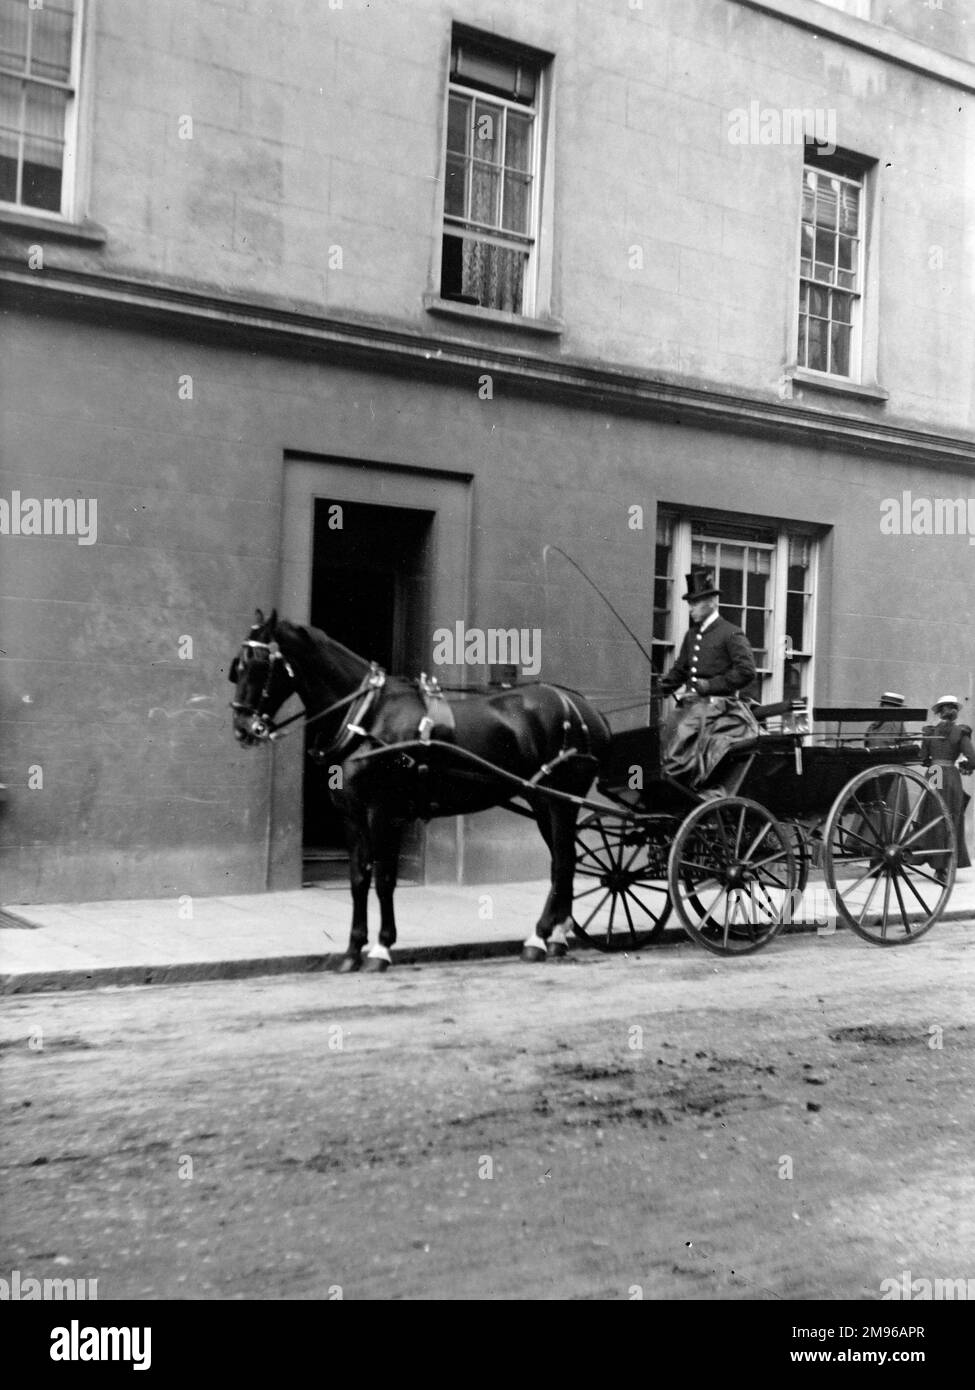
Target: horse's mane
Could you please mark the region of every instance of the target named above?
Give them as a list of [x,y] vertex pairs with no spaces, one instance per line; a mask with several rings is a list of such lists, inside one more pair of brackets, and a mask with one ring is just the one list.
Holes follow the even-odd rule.
[[275,635],[279,645],[289,660],[294,660],[307,675],[320,677],[326,674],[356,684],[370,670],[370,662],[349,649],[317,628],[295,624],[279,618]]

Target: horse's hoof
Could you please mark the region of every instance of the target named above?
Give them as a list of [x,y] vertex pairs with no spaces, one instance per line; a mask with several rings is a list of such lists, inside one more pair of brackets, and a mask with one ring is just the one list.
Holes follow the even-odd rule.
[[524,946],[521,955],[521,960],[525,963],[540,963],[545,961],[547,957],[546,949],[534,946]]
[[360,970],[362,963],[360,956],[358,954],[344,956],[338,968],[338,973],[345,974],[354,973]]
[[547,956],[551,959],[561,959],[568,955],[568,947],[565,942],[553,941],[549,941],[547,948]]
[[389,968],[390,962],[380,957],[374,957],[370,956],[365,960],[363,968],[365,973],[380,973],[384,972]]

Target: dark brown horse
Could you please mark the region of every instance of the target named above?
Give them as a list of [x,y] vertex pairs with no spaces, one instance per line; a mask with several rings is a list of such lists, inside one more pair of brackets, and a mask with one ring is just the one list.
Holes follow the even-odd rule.
[[571,926],[577,807],[572,798],[585,795],[608,751],[610,736],[605,719],[578,693],[541,683],[450,701],[403,678],[391,677],[319,631],[257,612],[255,626],[231,666],[230,678],[236,685],[233,722],[236,738],[248,746],[282,736],[273,717],[293,692],[304,706],[304,717],[318,732],[315,757],[328,767],[332,799],[343,815],[349,848],[353,910],[350,940],[341,969],[358,970],[368,938],[367,897],[374,878],[381,914],[379,940],[364,961],[368,970],[386,970],[396,937],[393,901],[402,831],[411,820],[468,814],[521,799],[537,824],[551,854],[551,889],[535,930],[524,944],[522,959],[533,962],[566,952],[566,929]]

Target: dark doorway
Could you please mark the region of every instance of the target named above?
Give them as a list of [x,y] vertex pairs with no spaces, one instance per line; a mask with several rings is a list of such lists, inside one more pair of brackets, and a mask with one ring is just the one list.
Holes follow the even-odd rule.
[[[396,674],[417,675],[424,665],[425,632],[433,511],[315,499],[310,623],[367,659]],[[304,759],[304,880],[310,882],[346,877],[347,855],[342,821],[330,802],[327,770]],[[401,857],[401,877],[422,880],[422,827],[408,830]]]

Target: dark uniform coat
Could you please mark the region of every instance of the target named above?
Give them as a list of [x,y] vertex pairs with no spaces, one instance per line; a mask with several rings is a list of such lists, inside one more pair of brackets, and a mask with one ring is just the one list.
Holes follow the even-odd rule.
[[[969,867],[971,862],[965,840],[964,819],[969,797],[964,791],[959,770],[954,764],[959,757],[964,757],[970,772],[975,766],[975,746],[972,741],[972,727],[950,720],[942,720],[936,725],[926,725],[922,731],[924,756],[930,759],[932,766],[940,769],[940,790],[955,824],[958,867]],[[932,866],[938,869],[940,865],[932,858]]]
[[754,679],[756,671],[752,649],[743,631],[719,615],[705,631],[693,624],[684,639],[677,662],[662,678],[660,685],[663,693],[669,694],[686,684],[692,693],[700,695],[731,695],[746,686]]

